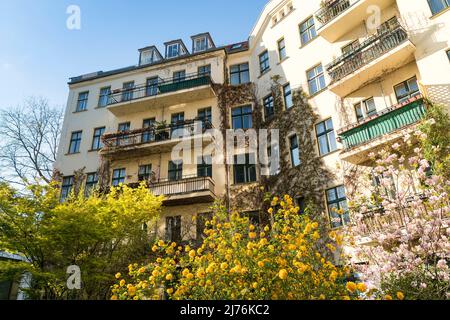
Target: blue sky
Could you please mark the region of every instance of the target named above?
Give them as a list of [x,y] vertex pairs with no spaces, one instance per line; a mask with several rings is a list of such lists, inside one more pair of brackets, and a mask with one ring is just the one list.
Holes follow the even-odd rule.
[[[31,95],[47,97],[53,105],[65,105],[68,93],[67,82],[69,77],[101,70],[108,70],[136,64],[138,59],[137,49],[149,45],[155,44],[162,50],[164,41],[182,38],[187,44],[191,35],[209,30],[217,46],[246,40],[254,24],[267,0],[175,0],[169,1],[139,0],[0,0],[0,108],[7,108],[18,104]],[[68,30],[65,22],[69,16],[66,12],[68,5],[78,5],[81,10],[81,30]]]

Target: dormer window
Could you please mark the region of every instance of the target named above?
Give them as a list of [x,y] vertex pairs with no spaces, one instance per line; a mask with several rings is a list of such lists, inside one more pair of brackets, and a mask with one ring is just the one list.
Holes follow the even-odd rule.
[[206,37],[202,37],[202,38],[195,39],[194,44],[194,53],[197,52],[206,51],[208,48],[208,41]]
[[167,58],[171,58],[178,57],[180,54],[180,44],[176,43],[168,46],[167,51]]
[[147,47],[142,49],[139,49],[140,55],[139,65],[142,65],[151,64],[159,61],[163,59],[156,47],[152,46],[151,47]]
[[192,52],[194,53],[203,52],[215,47],[214,43],[209,33],[200,33],[202,34],[198,34],[191,37],[192,41]]
[[189,54],[189,53],[186,47],[181,39],[177,39],[179,40],[175,40],[168,42],[165,43],[166,49],[166,57],[167,59],[176,58],[184,55]]

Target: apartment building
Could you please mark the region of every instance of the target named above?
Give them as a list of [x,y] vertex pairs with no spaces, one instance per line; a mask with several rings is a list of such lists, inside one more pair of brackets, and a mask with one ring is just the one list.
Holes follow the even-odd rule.
[[[97,72],[69,79],[70,89],[56,167],[61,177],[62,199],[78,185],[84,185],[88,190],[96,185],[106,186],[147,181],[150,189],[157,195],[166,195],[163,216],[156,229],[159,234],[175,241],[200,238],[203,228],[203,217],[208,217],[215,200],[223,200],[231,210],[238,209],[257,221],[260,217],[262,192],[287,192],[296,199],[301,208],[312,199],[329,219],[331,228],[340,228],[351,221],[350,214],[336,215],[336,209],[347,211],[347,201],[361,186],[354,177],[348,175],[349,168],[359,168],[362,173],[370,173],[374,164],[368,160],[368,154],[387,144],[392,144],[415,127],[426,111],[425,97],[450,109],[450,12],[448,0],[313,0],[273,0],[268,2],[246,41],[217,48],[209,32],[192,36],[189,46],[181,39],[165,42],[163,52],[153,45],[138,50],[138,65],[117,70]],[[280,129],[279,146],[266,151],[280,156],[280,168],[269,178],[264,175],[264,166],[252,163],[253,154],[247,152],[245,147],[237,146],[228,157],[240,157],[246,161],[238,164],[213,164],[197,150],[211,143],[215,137],[201,134],[210,128],[217,128],[224,134],[227,129]],[[172,149],[187,138],[176,134],[180,128],[188,132],[188,139],[194,147],[189,157],[198,159],[192,164],[172,161]]]

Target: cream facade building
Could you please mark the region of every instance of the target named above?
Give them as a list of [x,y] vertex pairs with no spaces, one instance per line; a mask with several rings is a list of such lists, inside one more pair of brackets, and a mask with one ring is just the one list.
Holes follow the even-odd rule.
[[[62,197],[81,184],[89,188],[97,184],[104,186],[147,180],[153,193],[165,195],[164,214],[157,228],[159,234],[173,240],[198,238],[201,234],[203,219],[191,217],[209,214],[216,199],[222,199],[228,206],[249,214],[253,220],[261,217],[261,192],[273,191],[269,179],[285,187],[276,189],[292,194],[301,207],[313,196],[330,220],[330,227],[340,227],[352,221],[350,215],[336,216],[332,208],[347,210],[346,202],[357,187],[345,172],[349,168],[360,168],[364,172],[370,172],[372,165],[367,155],[381,146],[392,143],[414,128],[425,112],[424,97],[450,108],[450,12],[448,0],[313,0],[273,0],[268,2],[246,41],[217,48],[209,32],[195,35],[188,46],[181,40],[166,42],[162,53],[155,45],[140,49],[136,66],[105,72],[99,72],[72,78],[57,161],[55,167],[62,177]],[[280,172],[271,178],[263,177],[263,166],[256,164],[208,164],[208,160],[191,164],[171,162],[171,152],[180,139],[175,130],[181,128],[193,131],[195,121],[201,121],[200,131],[188,134],[188,140],[198,147],[215,140],[210,136],[202,137],[201,133],[210,128],[219,129],[224,136],[226,129],[276,129],[276,123],[283,122],[285,127],[280,133],[278,150],[281,159]],[[318,162],[323,170],[311,184],[306,178],[308,162],[310,167]],[[307,104],[315,115],[311,125],[298,126],[305,121],[301,108]],[[309,139],[313,142],[308,156],[301,152]],[[245,148],[236,146],[231,156],[246,154]],[[300,91],[304,93],[302,101],[295,95]],[[190,159],[200,157],[194,149]],[[313,164],[306,157],[315,158]]]

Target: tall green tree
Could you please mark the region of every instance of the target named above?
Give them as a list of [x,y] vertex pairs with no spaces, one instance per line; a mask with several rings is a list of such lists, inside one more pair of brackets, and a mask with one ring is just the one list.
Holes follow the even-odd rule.
[[[153,196],[144,185],[134,189],[126,186],[114,188],[107,194],[94,193],[88,197],[72,195],[67,201],[61,203],[59,197],[59,189],[52,185],[34,185],[29,187],[29,193],[21,194],[7,184],[0,184],[0,250],[22,255],[28,262],[0,262],[0,278],[17,280],[26,273],[31,274],[32,278],[31,287],[25,291],[30,299],[103,299],[109,297],[109,288],[114,279],[114,274],[117,270],[126,269],[129,261],[139,259],[149,252],[149,237],[146,226],[158,219],[163,198]],[[73,265],[79,266],[81,273],[81,290],[69,290],[67,283],[67,268]]]

